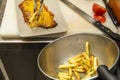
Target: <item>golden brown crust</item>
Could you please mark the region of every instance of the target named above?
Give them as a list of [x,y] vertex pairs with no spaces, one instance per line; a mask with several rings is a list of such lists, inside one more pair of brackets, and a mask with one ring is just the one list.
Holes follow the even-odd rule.
[[[50,11],[48,10],[47,6],[43,5],[43,9],[40,15],[41,16],[37,16],[37,14],[31,22],[30,21],[31,18],[35,12],[34,11],[34,5],[33,1],[35,0],[24,0],[23,2],[19,4],[19,8],[21,9],[23,16],[24,20],[31,28],[35,27],[39,27],[50,28],[55,27],[57,24],[55,20],[54,19],[54,14]],[[39,6],[37,7],[39,10],[40,3]],[[41,0],[37,0],[39,1]]]
[[120,25],[120,0],[109,0],[109,6],[110,6],[112,10],[115,15],[115,16],[117,19]]
[[[27,5],[27,0],[24,0],[23,2],[19,4],[19,8],[21,9],[23,16],[25,22],[27,23],[29,21],[30,17],[32,14],[30,11],[25,9],[24,6],[25,1]],[[30,0],[28,0],[28,1],[29,1]],[[31,0],[31,1],[32,1],[33,0]]]

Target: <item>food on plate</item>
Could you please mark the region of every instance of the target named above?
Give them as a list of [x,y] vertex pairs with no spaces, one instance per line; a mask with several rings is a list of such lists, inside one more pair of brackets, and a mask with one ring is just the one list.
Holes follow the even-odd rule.
[[107,11],[106,8],[105,8],[102,6],[96,3],[94,3],[92,7],[92,11],[94,12],[94,19],[100,21],[102,23],[104,23],[106,21],[106,17],[104,15],[106,12]]
[[109,0],[109,3],[108,3],[112,10],[115,15],[115,16],[117,19],[120,25],[120,0]]
[[55,27],[57,24],[55,20],[54,19],[55,15],[50,11],[48,9],[46,5],[44,4],[43,4],[41,13],[39,14],[41,15],[38,15],[38,11],[40,7],[41,3],[40,5],[40,0],[37,0],[37,3],[38,5],[36,10],[34,10],[34,0],[26,0],[22,1],[19,5],[20,10],[21,9],[24,19],[24,20],[28,26],[29,25],[31,28],[36,27],[51,28]]
[[[96,72],[98,65],[98,60],[95,56],[90,53],[90,46],[89,42],[86,42],[85,49],[85,51],[68,59],[67,62],[67,64],[63,64],[59,65],[60,72],[58,74],[59,80],[85,80],[95,74],[96,74]],[[85,73],[84,74],[86,75],[82,77],[81,74]]]

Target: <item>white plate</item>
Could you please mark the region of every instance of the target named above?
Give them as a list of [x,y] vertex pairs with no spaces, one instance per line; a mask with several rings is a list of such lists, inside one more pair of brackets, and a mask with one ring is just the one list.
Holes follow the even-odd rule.
[[56,27],[47,29],[43,28],[31,29],[24,21],[23,15],[21,11],[18,6],[23,0],[16,0],[16,6],[18,7],[16,7],[18,19],[17,18],[18,22],[18,26],[19,34],[21,37],[29,37],[40,36],[52,34],[58,33],[62,33],[67,31],[67,27],[65,21],[64,23],[64,19],[59,8],[57,0],[44,0],[45,5],[47,6],[49,10],[53,12],[55,16],[54,18],[57,23],[57,26]]

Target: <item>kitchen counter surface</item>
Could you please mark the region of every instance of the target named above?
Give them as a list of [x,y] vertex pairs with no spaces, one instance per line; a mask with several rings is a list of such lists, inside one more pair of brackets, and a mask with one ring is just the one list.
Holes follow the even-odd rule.
[[[68,29],[64,36],[73,34],[78,33],[91,33],[100,34],[102,35],[103,33],[97,29],[91,24],[86,21],[81,17],[73,11],[70,8],[60,1],[58,1],[58,2],[61,12],[62,13],[68,28]],[[17,35],[19,34],[16,34],[16,31],[14,31],[15,29],[16,30],[13,26],[14,32],[11,32],[11,33],[9,32],[11,30],[8,28],[9,31],[5,30],[1,25],[0,43],[1,42],[34,42],[34,41],[36,42],[37,41],[45,43],[47,42],[51,42],[57,38],[59,37],[39,38],[22,38]],[[73,0],[68,0],[71,2],[82,9],[90,15],[92,16],[93,14],[90,9],[91,9],[91,7],[87,7],[87,6],[91,6],[92,4],[96,2],[97,3],[99,3],[104,6],[103,2],[100,1],[102,0],[96,0],[92,2],[92,0],[88,1],[90,3],[87,5],[79,5],[80,1],[83,3],[85,4],[86,2],[82,0],[77,1],[79,0],[77,0],[71,1]],[[106,17],[107,19],[106,23],[103,24],[110,28],[113,32],[117,32],[117,31],[110,18],[108,14],[109,13],[106,13]],[[0,17],[3,17],[2,16],[5,17],[2,15],[3,13],[3,12],[5,13],[7,10],[4,12],[4,9],[5,9],[4,6],[6,4],[6,0],[0,0],[2,2],[1,4]],[[14,36],[15,37],[10,37],[8,36],[12,33],[14,33],[15,33]],[[71,16],[75,16],[73,17],[71,19]],[[2,21],[2,19],[3,19],[5,18],[2,18],[1,20]],[[11,0],[13,1],[15,0]],[[10,27],[12,28],[12,26]]]

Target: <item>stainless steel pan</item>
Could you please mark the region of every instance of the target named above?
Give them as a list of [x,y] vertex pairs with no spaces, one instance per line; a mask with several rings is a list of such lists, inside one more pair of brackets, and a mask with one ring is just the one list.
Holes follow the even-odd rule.
[[[56,40],[49,44],[42,50],[38,56],[38,64],[40,71],[48,77],[55,80],[56,79],[58,79],[58,77],[57,75],[59,71],[58,67],[61,63],[62,64],[66,63],[67,59],[79,53],[84,51],[85,49],[85,45],[86,41],[90,42],[90,53],[91,53],[97,57],[99,61],[99,65],[106,65],[113,73],[114,71],[115,65],[116,65],[119,58],[119,49],[116,43],[111,39],[102,35],[92,34],[83,33],[79,34],[76,34],[68,36],[63,37]],[[98,75],[94,75],[94,76],[89,79],[97,79],[98,77]]]

